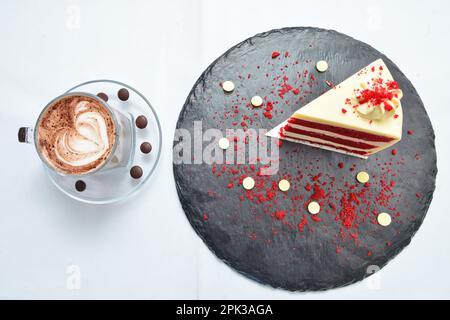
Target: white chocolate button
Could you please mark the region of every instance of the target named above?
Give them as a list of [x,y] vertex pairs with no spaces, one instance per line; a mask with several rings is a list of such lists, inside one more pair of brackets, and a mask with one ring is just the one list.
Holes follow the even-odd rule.
[[382,226],[387,226],[391,224],[392,220],[391,216],[387,213],[383,213],[385,212],[378,214],[377,219],[378,223]]
[[224,150],[228,149],[230,145],[230,143],[228,139],[223,137],[223,138],[220,139],[218,143],[219,147]]
[[320,203],[318,203],[314,201],[313,201],[308,204],[308,210],[310,214],[314,215],[319,213],[321,208],[319,204]]
[[280,179],[278,186],[281,191],[285,192],[289,190],[290,188],[290,182],[288,180],[282,179],[281,181]]
[[328,67],[328,63],[326,61],[322,60],[316,63],[316,67],[317,71],[321,72],[322,73],[326,71],[327,71]]
[[362,171],[358,173],[356,177],[357,181],[361,183],[367,183],[370,179],[370,177],[368,173],[363,171]]
[[263,99],[259,96],[254,96],[253,98],[252,96],[251,103],[254,107],[258,107],[262,106],[263,102]]
[[253,189],[254,185],[255,187],[255,182],[253,178],[249,177],[247,177],[243,180],[242,184],[244,188],[244,189],[249,190]]
[[234,91],[235,87],[234,83],[231,81],[226,81],[222,83],[222,87],[225,92],[229,93],[233,91]]

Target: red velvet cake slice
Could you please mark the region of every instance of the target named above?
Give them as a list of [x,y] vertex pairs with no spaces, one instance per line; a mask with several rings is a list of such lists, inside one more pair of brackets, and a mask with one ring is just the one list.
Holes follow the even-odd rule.
[[379,59],[347,79],[297,111],[287,120],[267,133],[268,136],[305,144],[363,158],[389,147],[401,140],[403,116],[401,103],[402,93],[382,59]]

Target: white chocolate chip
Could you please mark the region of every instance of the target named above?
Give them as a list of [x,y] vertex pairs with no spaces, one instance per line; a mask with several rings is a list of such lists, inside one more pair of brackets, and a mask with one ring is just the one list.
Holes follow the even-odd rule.
[[234,91],[235,87],[234,83],[231,81],[226,81],[222,83],[222,87],[225,92],[229,93],[233,91]]
[[319,204],[320,203],[318,203],[314,201],[313,201],[308,204],[308,210],[310,214],[314,215],[319,213],[321,208]]
[[281,181],[280,179],[278,186],[281,191],[285,192],[289,190],[290,188],[290,182],[288,180],[282,179]]
[[367,183],[370,179],[370,177],[368,173],[364,171],[362,171],[358,173],[356,177],[357,181],[361,183]]
[[253,96],[251,100],[251,104],[255,107],[261,107],[263,104],[263,99],[259,96]]
[[255,187],[255,182],[253,178],[249,177],[247,177],[243,180],[242,184],[244,188],[244,189],[249,190],[253,189],[254,185]]
[[387,213],[383,213],[385,212],[378,214],[377,219],[378,223],[382,226],[387,226],[391,224],[392,220],[391,216]]
[[223,137],[223,138],[220,139],[218,143],[219,147],[224,150],[228,149],[230,145],[230,143],[228,139]]
[[326,71],[327,71],[328,67],[328,63],[326,61],[322,60],[321,60],[316,63],[316,67],[317,71],[321,72],[322,73]]

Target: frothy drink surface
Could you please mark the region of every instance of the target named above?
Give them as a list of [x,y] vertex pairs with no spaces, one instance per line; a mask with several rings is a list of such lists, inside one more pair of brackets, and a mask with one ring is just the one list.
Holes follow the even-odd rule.
[[114,121],[108,109],[103,106],[99,101],[87,96],[78,95],[64,97],[56,102],[47,109],[39,122],[37,130],[38,147],[42,154],[49,164],[59,171],[68,174],[84,174],[94,170],[104,163],[112,151],[115,142],[116,134],[116,130]]

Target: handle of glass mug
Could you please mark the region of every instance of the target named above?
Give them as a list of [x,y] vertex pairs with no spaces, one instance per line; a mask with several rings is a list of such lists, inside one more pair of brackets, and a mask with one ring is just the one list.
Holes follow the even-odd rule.
[[20,127],[18,133],[18,141],[22,143],[27,143],[29,144],[33,142],[33,133],[34,129],[29,127]]

